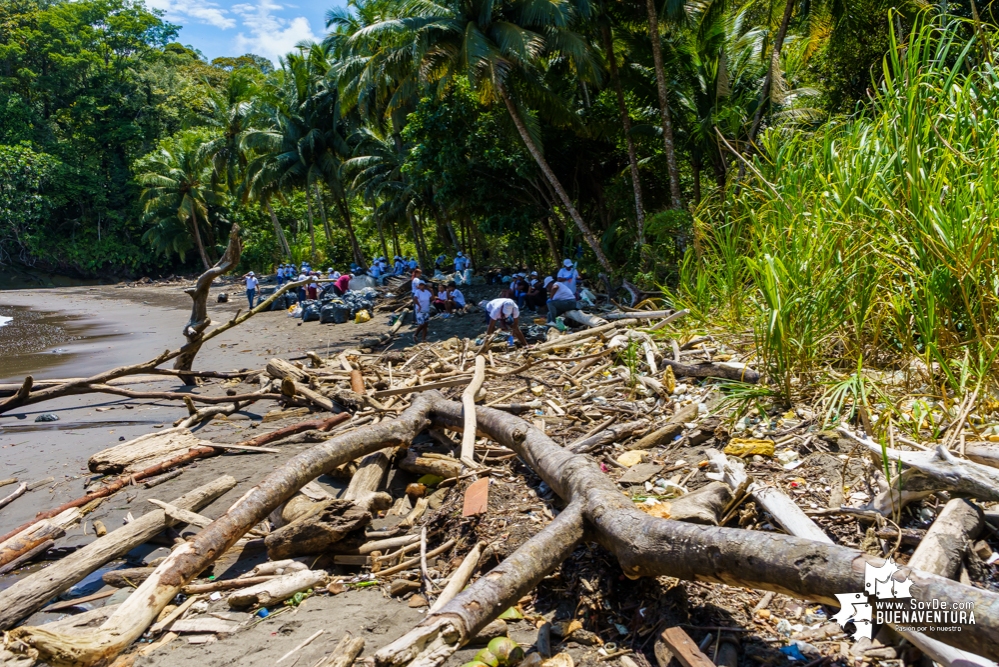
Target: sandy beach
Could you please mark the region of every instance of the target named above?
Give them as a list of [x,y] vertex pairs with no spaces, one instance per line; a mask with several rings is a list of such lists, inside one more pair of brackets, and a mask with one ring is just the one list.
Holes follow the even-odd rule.
[[[130,287],[109,286],[0,291],[0,315],[13,319],[0,329],[0,383],[20,383],[28,373],[38,380],[86,376],[117,366],[138,363],[183,342],[181,331],[189,315],[190,300],[180,282]],[[32,488],[0,512],[0,533],[7,532],[41,512],[83,495],[88,484],[102,477],[88,472],[87,459],[97,451],[169,426],[187,414],[183,405],[173,402],[91,394],[31,405],[0,416],[0,478],[16,478]],[[239,634],[239,641],[221,641],[208,647],[175,642],[170,649],[142,658],[135,664],[269,665],[319,628],[327,635],[301,654],[302,664],[311,664],[347,631],[368,635],[373,648],[391,640],[419,621],[420,612],[375,590],[358,590],[334,597],[317,597],[298,608]],[[224,370],[261,369],[269,357],[294,358],[309,350],[335,353],[388,328],[389,314],[379,313],[367,324],[324,325],[304,323],[280,311],[261,313],[209,343],[198,355],[196,369]],[[57,542],[58,547],[86,544],[94,539],[93,521],[101,521],[110,531],[154,508],[146,499],[171,500],[226,473],[235,476],[238,485],[199,513],[213,519],[222,513],[252,485],[309,444],[284,445],[280,454],[228,453],[187,466],[181,475],[149,490],[140,485],[112,496]],[[263,401],[229,417],[215,420],[194,431],[201,437],[220,443],[234,443],[291,423],[290,419],[263,422],[264,414],[276,405]],[[146,544],[88,577],[62,597],[76,597],[108,589],[99,578],[107,569],[140,565],[167,554],[169,549]],[[225,321],[247,306],[240,286],[224,285],[213,289],[208,311],[215,322]],[[477,314],[433,322],[430,340],[479,334],[486,328]],[[167,377],[160,381],[128,386],[135,390],[221,392],[220,384],[186,389],[177,379]],[[215,576],[247,570],[265,557],[262,552],[215,565]],[[104,599],[82,605],[83,609],[121,602],[131,589],[123,589]],[[0,589],[43,566],[45,561],[0,579]],[[46,623],[65,614],[38,612],[26,621],[30,624]],[[336,494],[345,487],[341,481],[321,476],[318,482]],[[42,413],[56,414],[58,421],[35,422]],[[230,294],[228,303],[216,302],[220,291]],[[396,346],[412,341],[405,333]],[[217,611],[230,613],[222,600]],[[238,392],[253,390],[237,385]]]

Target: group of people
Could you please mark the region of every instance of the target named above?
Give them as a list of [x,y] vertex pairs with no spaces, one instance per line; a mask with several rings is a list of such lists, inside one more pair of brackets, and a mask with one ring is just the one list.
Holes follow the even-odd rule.
[[[573,262],[567,258],[555,276],[547,276],[541,280],[537,271],[518,273],[513,276],[509,288],[502,290],[496,299],[479,301],[478,306],[485,310],[488,323],[487,335],[493,334],[497,326],[502,330],[510,332],[519,344],[528,345],[520,326],[520,310],[527,308],[537,312],[543,308],[547,309],[547,323],[552,326],[561,314],[577,308],[577,298],[581,277]],[[413,339],[418,341],[420,336],[426,341],[432,309],[436,308],[446,318],[455,312],[465,310],[466,304],[464,296],[453,282],[435,288],[422,278],[422,271],[417,267],[412,274],[413,299],[417,325]]]
[[412,283],[412,289],[415,318],[417,327],[413,332],[415,342],[422,333],[424,343],[427,340],[429,321],[434,309],[441,313],[444,318],[449,318],[454,314],[464,312],[467,305],[464,295],[453,281],[446,284],[433,286],[421,277],[421,270],[417,268],[414,272]]
[[[289,263],[280,264],[275,271],[278,289],[286,283],[297,282],[304,282],[297,289],[297,295],[299,302],[307,300],[314,300],[318,298],[321,291],[319,281],[332,281],[330,287],[337,296],[341,296],[349,290],[349,283],[355,277],[355,273],[341,273],[330,266],[325,272],[313,269],[308,262],[302,262],[299,267]],[[259,281],[254,272],[250,271],[241,278],[245,281],[246,293],[250,309],[254,307],[259,289]]]

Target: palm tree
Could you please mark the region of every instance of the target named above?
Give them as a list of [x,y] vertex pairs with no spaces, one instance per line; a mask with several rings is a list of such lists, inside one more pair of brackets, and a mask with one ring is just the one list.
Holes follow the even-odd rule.
[[645,239],[645,215],[636,148],[631,132],[632,128],[630,115],[626,104],[618,70],[617,57],[615,53],[613,35],[609,21],[609,17],[605,16],[601,22],[601,34],[612,82],[614,89],[628,154],[630,172],[635,203],[637,230],[637,242],[642,253],[644,253]]
[[[375,209],[373,214],[381,232],[382,221],[405,217],[409,223],[420,264],[426,272],[434,266],[422,230],[422,223],[416,215],[416,210],[420,197],[403,173],[402,169],[409,147],[397,141],[397,137],[385,137],[370,128],[360,128],[357,133],[357,144],[354,157],[345,163],[345,173],[353,175],[352,186],[361,193],[365,201]],[[382,235],[383,248],[387,246]]]
[[242,145],[244,137],[261,119],[260,107],[253,103],[261,88],[247,69],[237,69],[228,77],[224,90],[209,89],[207,125],[215,130],[217,135],[199,147],[199,156],[210,161],[213,167],[213,177],[218,181],[224,180],[226,186],[236,202],[252,200],[258,201],[269,214],[283,255],[287,258],[291,258],[291,250],[280,223],[270,206],[269,195],[262,198],[256,192],[252,195],[244,182],[248,160]]
[[342,181],[341,170],[344,157],[351,151],[345,138],[350,131],[341,115],[337,87],[326,83],[326,77],[329,67],[323,47],[315,44],[300,45],[300,54],[289,54],[283,64],[281,86],[275,95],[269,127],[247,131],[241,144],[257,156],[249,165],[254,190],[264,193],[303,188],[306,197],[312,257],[316,256],[315,228],[312,210],[313,194],[320,195],[320,211],[329,238],[330,232],[321,198],[320,182],[331,189],[343,219],[355,262],[364,267],[366,263],[353,227],[348,201],[349,194]]
[[365,39],[378,38],[389,44],[399,44],[401,36],[407,36],[414,63],[426,82],[445,84],[455,76],[466,75],[483,103],[502,102],[525,145],[603,268],[610,273],[613,269],[596,236],[582,217],[546,160],[540,145],[540,131],[536,120],[526,109],[525,102],[543,109],[548,117],[563,124],[578,122],[543,83],[547,59],[559,57],[570,61],[575,75],[595,82],[600,78],[584,39],[570,28],[580,11],[589,11],[584,1],[576,8],[566,2],[550,2],[546,0],[521,0],[500,4],[487,0],[448,0],[442,3],[412,4],[414,15],[380,22],[362,31]]
[[683,209],[683,204],[679,181],[679,173],[676,152],[672,118],[668,97],[663,60],[658,13],[654,0],[646,0],[646,7],[648,18],[650,38],[662,126],[662,133],[667,164],[667,169],[670,182],[671,203],[672,209]]
[[[220,200],[212,185],[212,173],[206,158],[199,154],[200,137],[191,135],[168,141],[142,161],[140,169],[144,170],[138,179],[143,188],[140,201],[148,218],[156,223],[146,234],[146,238],[162,251],[174,250],[182,255],[186,244],[192,236],[206,271],[212,266],[201,235],[201,224],[208,224],[208,206]],[[186,242],[183,234],[178,234],[177,223],[189,234]]]
[[[683,105],[691,115],[690,132],[691,149],[697,164],[706,157],[710,163],[720,192],[726,185],[727,160],[724,148],[720,143],[719,135],[743,140],[763,71],[760,55],[763,50],[764,33],[761,29],[748,27],[746,21],[747,9],[729,10],[727,0],[704,0],[688,4],[688,25],[679,43],[677,60],[685,74],[688,84],[680,97]],[[695,201],[699,201],[699,175],[695,173]]]

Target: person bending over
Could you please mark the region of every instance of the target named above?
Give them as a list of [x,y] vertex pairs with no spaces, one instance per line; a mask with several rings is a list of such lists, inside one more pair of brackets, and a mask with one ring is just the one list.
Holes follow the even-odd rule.
[[336,280],[332,284],[333,293],[342,297],[345,293],[349,291],[349,285],[350,281],[355,275],[348,273],[347,274],[343,274]]
[[[512,328],[512,333],[521,346],[527,346],[527,342],[520,328],[519,309],[515,301],[508,297],[501,297],[487,302],[483,301],[479,304],[488,312],[489,323],[485,336],[489,337],[495,330],[497,322],[501,330],[507,331],[511,329],[507,324],[507,318],[511,318]],[[509,293],[505,289],[503,293]]]

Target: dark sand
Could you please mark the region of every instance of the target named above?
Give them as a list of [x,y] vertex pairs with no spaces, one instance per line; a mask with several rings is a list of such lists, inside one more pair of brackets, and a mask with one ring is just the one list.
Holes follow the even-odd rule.
[[[0,292],[0,315],[14,315],[14,322],[0,328],[0,374],[6,382],[20,382],[27,372],[40,379],[85,376],[116,366],[137,363],[180,344],[191,301],[180,283],[137,287],[100,286]],[[42,511],[85,494],[88,457],[97,451],[172,424],[187,413],[181,404],[88,394],[34,405],[0,416],[0,476],[33,482],[53,477],[0,511],[0,532],[6,532]],[[270,665],[319,628],[326,632],[298,656],[281,664],[307,667],[331,649],[347,630],[368,640],[365,656],[409,629],[422,616],[399,600],[386,598],[379,589],[366,589],[335,596],[310,598],[299,610],[286,612],[211,645],[189,645],[183,637],[135,664]],[[298,322],[282,312],[262,313],[210,342],[198,356],[196,368],[218,370],[262,368],[269,356],[290,358],[311,350],[334,353],[387,329],[389,314],[382,313],[366,324],[324,325]],[[58,542],[57,546],[87,543],[94,539],[93,520],[100,520],[113,531],[130,512],[136,518],[152,508],[146,498],[170,500],[221,475],[232,474],[240,483],[232,490],[200,513],[216,518],[265,475],[308,445],[283,446],[280,454],[228,454],[189,465],[180,476],[154,488],[132,487],[114,495]],[[274,403],[259,403],[228,419],[218,419],[198,430],[199,436],[219,442],[235,442],[287,425],[290,421],[259,422]],[[486,329],[479,314],[431,322],[431,340],[457,336],[474,337]],[[238,285],[213,289],[209,313],[217,322],[225,321],[247,305]],[[135,566],[167,553],[166,547],[144,546],[109,567]],[[216,569],[216,577],[250,569],[264,554],[257,553]],[[99,571],[62,597],[76,597],[100,590]],[[133,389],[182,390],[178,380],[167,378]],[[63,615],[39,613],[29,619],[30,625],[55,620]],[[60,421],[36,424],[35,417],[44,412],[56,413]],[[83,608],[119,603],[128,590]],[[228,304],[216,304],[214,294],[222,290],[232,295]],[[9,586],[22,572],[0,577],[0,588]],[[223,600],[212,603],[211,612],[230,613]],[[319,478],[334,493],[342,486],[333,479]],[[219,383],[194,390],[220,393]],[[468,659],[474,651],[462,651],[465,660],[451,659],[455,665]],[[491,295],[496,289],[478,289],[482,296]],[[398,347],[411,341],[406,332]],[[239,385],[239,393],[257,388]],[[520,631],[531,633],[528,623]]]

